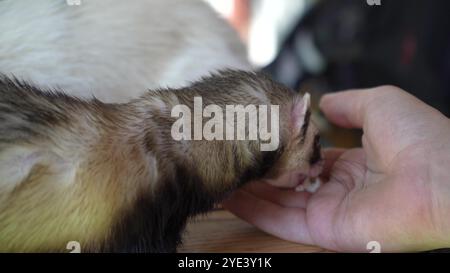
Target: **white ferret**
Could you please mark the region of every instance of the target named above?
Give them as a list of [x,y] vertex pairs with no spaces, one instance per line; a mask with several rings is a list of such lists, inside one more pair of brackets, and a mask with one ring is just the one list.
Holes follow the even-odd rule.
[[2,0],[0,4],[0,73],[26,81],[44,89],[51,88],[60,88],[70,95],[87,98],[94,96],[104,102],[124,102],[139,95],[146,90],[161,87],[180,87],[220,69],[228,68],[249,70],[250,66],[246,59],[245,48],[232,28],[204,2],[199,0],[80,0],[81,5],[68,5],[66,0]]

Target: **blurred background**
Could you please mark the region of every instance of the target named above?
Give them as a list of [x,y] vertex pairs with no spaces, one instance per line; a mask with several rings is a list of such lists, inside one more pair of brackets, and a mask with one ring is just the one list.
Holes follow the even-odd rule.
[[238,32],[248,48],[248,57],[254,66],[266,72],[278,81],[296,90],[311,93],[316,110],[314,119],[323,133],[326,146],[354,147],[360,145],[361,132],[357,130],[343,130],[328,124],[317,109],[318,100],[325,93],[354,88],[365,88],[388,84],[397,85],[450,117],[450,1],[446,0],[276,0],[205,0],[218,12],[227,19]]

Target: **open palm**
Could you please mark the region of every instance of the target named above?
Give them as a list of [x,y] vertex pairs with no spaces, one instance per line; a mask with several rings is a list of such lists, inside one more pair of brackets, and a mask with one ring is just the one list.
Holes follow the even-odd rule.
[[450,210],[450,181],[446,166],[450,159],[450,122],[445,116],[405,92],[393,87],[381,87],[375,89],[343,92],[325,96],[321,102],[321,107],[328,119],[340,126],[348,128],[363,128],[363,147],[349,150],[331,149],[323,151],[325,165],[323,176],[328,182],[312,195],[308,193],[279,189],[258,181],[250,184],[235,192],[224,204],[227,209],[265,231],[287,240],[320,246],[337,251],[367,251],[366,246],[371,241],[378,241],[383,251],[422,250],[450,246],[449,238],[450,224],[447,216]]

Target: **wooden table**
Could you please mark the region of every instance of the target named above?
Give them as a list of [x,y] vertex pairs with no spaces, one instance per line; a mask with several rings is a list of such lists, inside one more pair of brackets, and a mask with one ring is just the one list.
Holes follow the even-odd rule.
[[193,220],[188,224],[186,232],[184,235],[184,243],[178,250],[178,252],[218,252],[222,253],[239,252],[261,252],[265,253],[286,252],[327,252],[326,250],[316,247],[288,242],[265,233],[261,231],[224,210],[217,210],[206,215]]

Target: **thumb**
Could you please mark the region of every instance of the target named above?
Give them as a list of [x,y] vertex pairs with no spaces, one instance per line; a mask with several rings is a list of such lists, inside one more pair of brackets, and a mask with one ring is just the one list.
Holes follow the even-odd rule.
[[376,88],[345,91],[324,95],[321,100],[319,106],[329,120],[339,126],[347,128],[363,128],[368,121],[369,117],[379,116],[387,120],[396,116],[409,116],[413,113],[426,113],[442,117],[443,115],[433,108],[424,103],[408,93],[394,86],[382,86]]
[[356,90],[346,91],[329,94],[323,96],[320,102],[320,107],[327,119],[339,126],[346,128],[362,128],[363,126],[367,108],[367,104],[372,100],[377,93],[375,89],[366,89],[364,90]]

